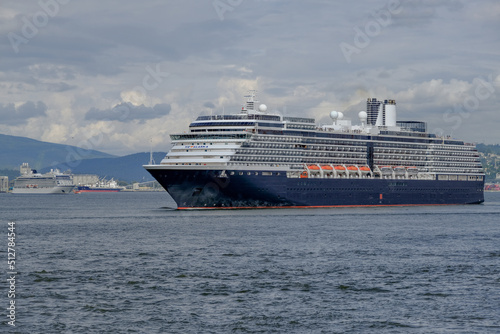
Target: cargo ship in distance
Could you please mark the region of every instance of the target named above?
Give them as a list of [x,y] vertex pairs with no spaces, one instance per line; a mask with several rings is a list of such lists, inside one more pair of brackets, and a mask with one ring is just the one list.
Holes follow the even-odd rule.
[[484,202],[484,174],[475,145],[429,133],[425,121],[397,121],[395,100],[380,100],[368,98],[366,111],[359,112],[360,125],[353,125],[341,112],[331,111],[332,125],[317,126],[313,118],[283,116],[278,112],[269,112],[264,104],[258,105],[253,90],[243,107],[234,114],[200,116],[189,125],[189,131],[170,135],[173,146],[159,165],[151,163],[143,167],[165,188],[177,204],[178,209],[227,208],[323,207],[478,204]]
[[116,181],[112,179],[108,181],[104,179],[100,179],[97,183],[90,185],[77,185],[74,190],[74,193],[78,194],[81,193],[85,193],[108,192],[118,192],[124,189],[123,188],[119,186],[117,182]]

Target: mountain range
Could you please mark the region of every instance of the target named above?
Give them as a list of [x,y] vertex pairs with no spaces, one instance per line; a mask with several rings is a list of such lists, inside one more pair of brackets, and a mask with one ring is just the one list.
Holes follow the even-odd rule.
[[24,137],[13,136],[0,134],[0,169],[18,169],[22,163],[27,162],[34,169],[39,169],[63,162],[97,158],[111,158],[115,156],[95,150],[85,149],[69,145],[58,144],[40,141]]
[[[118,181],[133,182],[145,182],[153,180],[152,176],[141,166],[148,163],[150,159],[150,153],[137,153],[121,157],[116,156],[96,150],[86,149],[74,146],[44,142],[28,138],[0,134],[0,175],[6,175],[11,180],[19,175],[19,166],[25,162],[29,163],[30,167],[43,173],[48,171],[52,168],[57,168],[64,172],[69,169],[75,174],[96,174],[102,178],[113,178]],[[488,179],[494,179],[500,171],[499,161],[500,151],[499,145],[493,145],[477,144],[477,148],[480,153],[484,168]],[[153,159],[158,163],[165,156],[165,152],[154,152]]]
[[[0,134],[0,175],[7,175],[11,180],[19,175],[19,166],[26,161],[31,168],[43,173],[48,171],[52,168],[57,168],[64,172],[69,169],[75,174],[97,174],[100,178],[104,177],[127,182],[143,182],[153,180],[152,176],[141,166],[148,163],[150,159],[150,153],[137,153],[121,157],[95,150],[82,148],[74,146],[45,142],[23,137],[13,136]],[[158,162],[164,157],[166,153],[156,152],[153,155],[154,160]]]

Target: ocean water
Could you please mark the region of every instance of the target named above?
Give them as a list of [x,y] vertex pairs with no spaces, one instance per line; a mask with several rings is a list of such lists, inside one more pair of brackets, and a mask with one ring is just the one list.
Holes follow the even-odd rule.
[[0,246],[4,277],[8,279],[7,256],[8,222],[15,221],[16,233],[16,327],[8,325],[8,284],[3,283],[0,332],[37,333],[500,333],[500,193],[486,193],[486,202],[481,205],[460,206],[202,211],[178,211],[170,208],[176,206],[165,192],[62,195],[22,195],[0,194],[0,227],[4,245]]

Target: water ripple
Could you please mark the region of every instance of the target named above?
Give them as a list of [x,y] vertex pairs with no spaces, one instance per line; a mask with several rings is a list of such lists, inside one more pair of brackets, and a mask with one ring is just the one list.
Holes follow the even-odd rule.
[[443,207],[416,207],[369,209],[267,210],[208,212],[183,212],[164,208],[166,193],[117,193],[95,197],[87,196],[45,197],[33,208],[13,197],[4,197],[3,214],[17,217],[19,263],[19,283],[16,287],[20,332],[57,333],[321,333],[491,333],[500,331],[498,314],[500,279],[499,257],[500,229],[498,222],[500,197],[488,205]]

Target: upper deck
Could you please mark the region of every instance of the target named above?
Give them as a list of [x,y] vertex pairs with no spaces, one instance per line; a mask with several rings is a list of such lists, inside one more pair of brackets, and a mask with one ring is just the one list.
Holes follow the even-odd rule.
[[[416,121],[393,121],[376,125],[368,123],[366,112],[359,112],[360,125],[352,125],[351,120],[344,119],[342,113],[331,112],[332,124],[318,126],[313,118],[299,117],[286,117],[277,112],[268,112],[266,105],[260,105],[256,111],[252,95],[241,111],[235,114],[211,115],[200,116],[190,124],[187,132],[171,135],[173,146],[161,164],[165,166],[183,166],[187,168],[255,168],[259,169],[276,168],[287,170],[301,168],[305,165],[313,164],[366,166],[373,172],[387,166],[417,169],[422,174],[451,173],[467,173],[478,175],[483,173],[478,153],[473,144],[467,144],[463,141],[428,133],[424,122]],[[388,112],[395,112],[395,100],[389,100]]]

